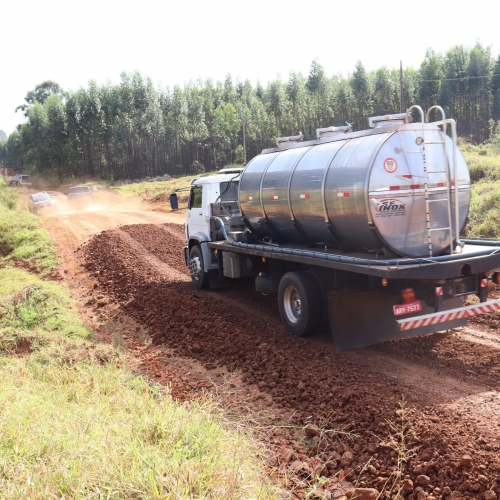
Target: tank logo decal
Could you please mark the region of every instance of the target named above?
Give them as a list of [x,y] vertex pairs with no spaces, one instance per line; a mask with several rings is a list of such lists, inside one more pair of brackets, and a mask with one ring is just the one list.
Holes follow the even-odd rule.
[[278,196],[276,195],[271,195],[270,198],[270,200],[278,200]]
[[398,167],[396,160],[392,158],[387,158],[384,162],[384,169],[389,173],[394,173],[397,169],[397,165]]
[[348,192],[338,192],[337,195],[339,197],[349,197],[350,195],[350,193]]
[[402,216],[406,215],[405,203],[398,199],[392,198],[387,198],[380,200],[374,200],[375,204],[375,210],[376,212],[375,217],[380,218],[385,217]]
[[310,198],[310,194],[308,193],[304,194],[300,194],[300,198],[302,199],[306,199]]

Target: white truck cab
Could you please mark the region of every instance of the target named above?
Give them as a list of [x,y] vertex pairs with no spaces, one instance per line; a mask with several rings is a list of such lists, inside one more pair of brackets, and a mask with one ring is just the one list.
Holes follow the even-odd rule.
[[238,195],[239,179],[243,169],[228,169],[220,170],[217,175],[197,178],[192,179],[186,217],[185,228],[187,245],[184,249],[184,255],[186,263],[190,270],[195,286],[202,288],[208,285],[210,271],[218,269],[217,259],[213,251],[208,247],[207,242],[212,241],[211,234],[211,217],[223,214],[229,215],[234,211],[239,212]]

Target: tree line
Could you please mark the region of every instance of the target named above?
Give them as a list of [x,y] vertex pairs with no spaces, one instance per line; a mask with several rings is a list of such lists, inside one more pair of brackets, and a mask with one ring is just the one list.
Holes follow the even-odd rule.
[[[248,161],[264,148],[273,146],[276,137],[303,133],[305,140],[315,138],[315,128],[351,123],[354,130],[366,129],[368,116],[396,113],[415,103],[426,109],[433,105],[442,105],[448,115],[457,121],[459,135],[475,143],[488,141],[495,122],[500,121],[500,55],[495,60],[489,48],[478,43],[473,47],[455,46],[443,55],[428,49],[419,69],[407,68],[403,71],[402,97],[400,93],[400,70],[384,67],[368,72],[360,61],[351,74],[329,76],[318,61],[312,61],[309,74],[291,73],[286,81],[277,79],[266,84],[233,81],[229,74],[223,82],[210,80],[191,82],[182,87],[158,88],[140,73],[122,74],[120,83],[99,85],[91,80],[86,88],[65,92],[56,82],[46,81],[27,93],[24,104],[18,108],[26,114],[26,121],[0,145],[0,157],[6,166],[21,168],[33,174],[56,177],[61,180],[74,176],[118,180],[171,175],[196,174],[217,169],[229,163]],[[243,128],[245,132],[245,151],[243,147]]]

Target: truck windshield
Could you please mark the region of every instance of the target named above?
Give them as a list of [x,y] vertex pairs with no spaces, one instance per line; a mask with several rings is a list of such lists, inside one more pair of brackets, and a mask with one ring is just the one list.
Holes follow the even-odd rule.
[[222,182],[220,185],[220,199],[222,202],[229,201],[238,201],[238,191],[239,181],[233,181],[231,182]]
[[38,202],[48,200],[52,197],[46,193],[38,193],[40,194],[36,194],[32,195],[32,199],[34,202]]

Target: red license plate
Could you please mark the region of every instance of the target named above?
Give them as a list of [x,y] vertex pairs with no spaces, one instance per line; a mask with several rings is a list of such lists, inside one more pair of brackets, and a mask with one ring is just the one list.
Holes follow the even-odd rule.
[[393,306],[394,315],[399,316],[408,314],[412,313],[421,312],[422,308],[421,301],[418,300],[411,303],[405,304],[398,304]]

